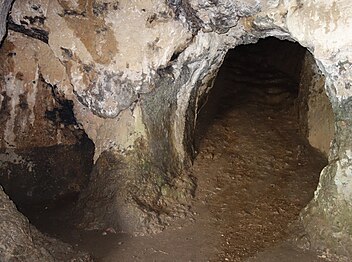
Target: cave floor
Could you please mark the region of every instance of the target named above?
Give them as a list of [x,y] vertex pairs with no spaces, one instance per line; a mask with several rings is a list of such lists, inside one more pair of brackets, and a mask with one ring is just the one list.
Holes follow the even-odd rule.
[[222,111],[216,116],[213,124],[206,133],[199,149],[199,154],[193,168],[198,180],[198,199],[208,208],[212,218],[212,224],[220,236],[220,244],[214,261],[244,261],[248,258],[254,256],[250,261],[325,261],[317,255],[297,249],[290,242],[297,237],[301,237],[297,221],[300,211],[312,198],[318,182],[319,174],[325,163],[324,158],[317,152],[309,146],[299,133],[299,128],[292,107],[270,106],[257,101],[249,100],[242,97],[241,101],[235,101],[236,106],[227,107],[229,103],[225,100]]
[[178,221],[158,235],[134,237],[126,234],[96,231],[86,232],[79,231],[65,222],[65,208],[50,208],[37,212],[31,219],[42,231],[46,232],[93,254],[97,261],[273,261],[328,261],[323,256],[296,248],[290,240],[299,235],[299,231],[295,225],[300,211],[312,198],[318,182],[319,173],[325,164],[325,159],[308,145],[306,141],[298,133],[298,126],[291,108],[280,109],[260,103],[244,102],[228,108],[225,100],[222,108],[215,117],[212,124],[204,133],[200,144],[198,155],[190,172],[197,178],[197,188],[192,210],[192,217]]

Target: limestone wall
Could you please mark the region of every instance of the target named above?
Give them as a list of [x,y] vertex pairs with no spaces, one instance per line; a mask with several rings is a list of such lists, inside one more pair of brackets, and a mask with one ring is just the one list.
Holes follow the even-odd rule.
[[301,129],[307,138],[310,144],[328,156],[330,150],[330,146],[334,137],[334,116],[332,106],[326,93],[325,86],[325,78],[321,73],[316,64],[311,54],[307,53],[304,60],[301,77],[299,99],[298,97],[299,114]]
[[[73,101],[76,117],[96,146],[95,160],[105,151],[124,156],[131,152],[138,153],[138,159],[148,159],[148,161],[139,161],[134,177],[151,179],[125,179],[145,186],[134,197],[125,195],[129,199],[146,199],[151,190],[161,192],[161,187],[174,188],[170,181],[178,176],[183,167],[189,165],[192,155],[191,140],[196,118],[198,99],[211,88],[209,81],[214,78],[228,49],[238,45],[256,42],[260,38],[269,36],[296,41],[310,50],[325,78],[325,89],[333,108],[335,136],[329,155],[329,166],[322,172],[319,186],[313,201],[301,215],[313,246],[351,255],[352,251],[351,229],[352,213],[352,152],[352,122],[351,118],[352,106],[352,55],[351,51],[352,39],[352,6],[349,0],[311,0],[291,1],[282,0],[264,1],[251,0],[187,1],[136,0],[108,1],[65,1],[61,0],[47,1],[42,0],[30,1],[15,1],[12,11],[12,29],[44,43],[43,50],[53,53],[47,66],[41,67],[43,78]],[[137,217],[138,202],[124,212]],[[145,176],[146,170],[159,170],[152,176]],[[159,181],[159,186],[148,187],[148,183]],[[316,100],[314,105],[321,105],[321,100]],[[152,206],[160,202],[153,198]],[[112,176],[111,183],[120,176]],[[143,148],[138,141],[143,141]]]
[[[2,186],[0,186],[0,205],[2,209],[1,215],[0,230],[1,235],[0,242],[0,261],[11,261],[15,260],[24,261],[48,261],[67,260],[92,261],[91,257],[87,254],[74,251],[72,247],[57,240],[48,237],[40,233],[37,229],[30,225],[28,219],[18,212],[15,205],[4,192]],[[7,15],[11,1],[2,1],[0,4],[0,43],[5,33],[5,21],[4,17]],[[1,106],[1,114],[3,109],[0,102]],[[3,163],[4,159],[1,159],[1,163]]]
[[[87,181],[92,163],[93,145],[85,136],[84,132],[76,121],[73,111],[73,102],[67,99],[65,94],[58,89],[56,83],[68,82],[64,67],[55,58],[52,52],[45,43],[36,39],[32,39],[23,34],[10,30],[6,39],[3,43],[0,53],[1,64],[0,70],[0,182],[6,191],[17,204],[21,202],[45,202],[69,194],[77,194]],[[85,154],[80,153],[83,149]]]
[[[1,74],[0,94],[1,109],[0,148],[22,148],[48,146],[60,144],[73,144],[78,141],[74,133],[73,119],[69,120],[65,123],[59,120],[60,116],[60,109],[64,110],[60,104],[60,99],[64,100],[64,94],[57,93],[57,98],[52,94],[57,91],[54,86],[56,81],[65,81],[65,71],[61,64],[57,61],[55,62],[53,54],[49,48],[43,43],[37,40],[33,40],[11,30],[1,49],[0,58],[2,62],[0,66]],[[45,78],[51,79],[53,84],[47,83]],[[72,124],[72,130],[65,127]]]

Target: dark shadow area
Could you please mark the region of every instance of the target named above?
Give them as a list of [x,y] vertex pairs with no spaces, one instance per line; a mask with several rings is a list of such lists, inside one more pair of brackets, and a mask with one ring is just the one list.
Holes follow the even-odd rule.
[[[14,150],[15,154],[28,161],[20,163],[8,163],[6,167],[2,166],[2,174],[0,177],[0,182],[6,192],[16,204],[20,211],[32,210],[34,206],[48,206],[52,205],[56,202],[66,199],[76,199],[81,189],[87,184],[93,163],[94,143],[84,134],[78,144],[70,145],[59,145],[47,147],[40,147],[17,150]],[[1,150],[3,155],[9,154],[8,150]]]
[[239,46],[234,49],[229,50],[219,71],[213,88],[203,98],[200,106],[195,137],[195,148],[199,148],[199,144],[206,131],[215,118],[219,118],[226,117],[226,112],[234,107],[240,107],[241,105],[250,103],[258,104],[278,110],[283,110],[292,106],[298,97],[302,66],[307,50],[297,43],[287,41],[283,41],[270,37],[259,41],[255,44],[243,45]]
[[[72,207],[77,200],[81,191],[87,186],[93,166],[94,144],[88,137],[84,130],[79,127],[74,116],[72,102],[63,98],[54,95],[56,101],[58,101],[57,106],[45,112],[45,118],[52,127],[57,129],[57,135],[65,136],[70,134],[71,140],[67,143],[63,144],[59,143],[47,146],[29,146],[21,148],[4,148],[0,149],[0,184],[3,186],[4,190],[15,203],[19,211],[28,217],[31,222],[40,229],[43,221],[49,223],[48,214],[53,211],[67,207]],[[44,131],[36,133],[43,135],[42,139],[50,140]],[[28,133],[23,136],[33,136],[28,129]],[[25,106],[20,108],[26,110]]]

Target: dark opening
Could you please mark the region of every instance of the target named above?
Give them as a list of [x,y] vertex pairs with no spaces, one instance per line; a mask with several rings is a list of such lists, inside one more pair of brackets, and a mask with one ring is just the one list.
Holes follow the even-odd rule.
[[[38,85],[36,104],[30,112],[28,102],[28,93],[19,95],[19,105],[15,107],[16,117],[14,121],[14,142],[0,148],[0,184],[20,211],[35,225],[39,228],[46,223],[50,223],[48,217],[50,213],[64,207],[73,206],[80,193],[84,189],[88,182],[93,165],[94,144],[77,122],[73,110],[73,102],[67,99],[58,91],[57,87],[47,83],[40,77],[32,83]],[[17,97],[10,97],[2,102],[1,115],[5,126],[9,119],[11,108],[11,101]],[[4,90],[4,97],[8,91]],[[18,128],[22,125],[21,130]]]
[[[323,154],[309,144],[312,126],[320,124],[313,121],[310,112],[315,114],[326,114],[313,106],[317,96],[325,95],[323,90],[315,92],[318,87],[317,81],[324,77],[317,71],[312,69],[316,66],[308,51],[297,43],[268,38],[254,44],[239,46],[228,52],[210,92],[200,97],[195,139],[197,154],[194,164],[194,172],[202,188],[198,187],[199,197],[206,200],[211,211],[218,216],[222,224],[220,228],[223,234],[223,251],[220,255],[219,261],[226,258],[232,261],[249,256],[290,236],[289,226],[298,220],[300,211],[312,198],[317,186],[320,172],[327,162]],[[325,139],[330,143],[331,138],[326,135]]]
[[256,44],[242,45],[228,51],[228,52],[217,76],[213,87],[208,94],[204,94],[199,105],[197,125],[195,140],[195,148],[199,148],[199,143],[205,132],[215,118],[223,116],[225,112],[241,104],[256,104],[271,108],[278,111],[291,108],[298,96],[302,66],[307,50],[297,43],[286,41],[282,41],[271,37],[257,42]]

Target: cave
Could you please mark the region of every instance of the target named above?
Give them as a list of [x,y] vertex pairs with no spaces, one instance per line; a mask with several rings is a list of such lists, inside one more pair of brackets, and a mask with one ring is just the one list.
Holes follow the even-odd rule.
[[[204,90],[200,90],[197,102],[197,117],[194,137],[195,143],[194,147],[198,149],[201,138],[209,125],[206,119],[213,119],[221,101],[226,100],[222,114],[226,114],[226,108],[231,108],[231,104],[243,104],[255,101],[259,104],[263,104],[275,106],[285,114],[296,115],[300,132],[309,142],[313,146],[327,157],[334,132],[333,122],[334,118],[331,104],[324,90],[325,79],[310,52],[297,43],[270,37],[259,40],[256,44],[241,45],[228,51],[217,75]],[[292,112],[283,110],[292,106]]]
[[[327,164],[327,157],[334,134],[334,118],[331,104],[324,90],[325,79],[318,68],[311,53],[297,43],[268,37],[252,44],[238,46],[228,51],[218,72],[206,90],[200,92],[194,136],[194,150],[196,155],[192,168],[192,173],[197,179],[197,197],[206,203],[207,207],[215,214],[217,223],[222,224],[219,228],[226,243],[218,259],[222,261],[243,261],[262,249],[267,249],[297,229],[292,229],[302,209],[312,200],[319,181],[319,174]],[[255,256],[258,261],[265,258],[269,261],[275,258],[269,253]],[[295,259],[306,260],[301,257]]]
[[[68,199],[72,200],[77,199],[80,191],[87,185],[93,164],[94,144],[87,136],[83,129],[79,127],[73,112],[73,103],[57,92],[56,87],[49,84],[39,75],[37,79],[32,80],[19,72],[12,80],[10,76],[5,77],[5,82],[2,87],[2,96],[1,115],[3,132],[1,137],[2,143],[0,154],[1,163],[0,172],[1,170],[0,181],[5,191],[16,204],[19,210],[34,220],[34,214],[39,213],[48,208]],[[6,72],[9,59],[3,58],[2,73]],[[11,52],[6,54],[10,57]]]
[[247,0],[225,1],[125,1],[5,0],[0,5],[1,64],[0,69],[0,261],[107,261],[285,261],[294,258],[298,261],[349,261],[352,255],[351,225],[352,217],[351,84],[352,78],[351,55],[352,34],[351,5],[346,1],[257,1]]

